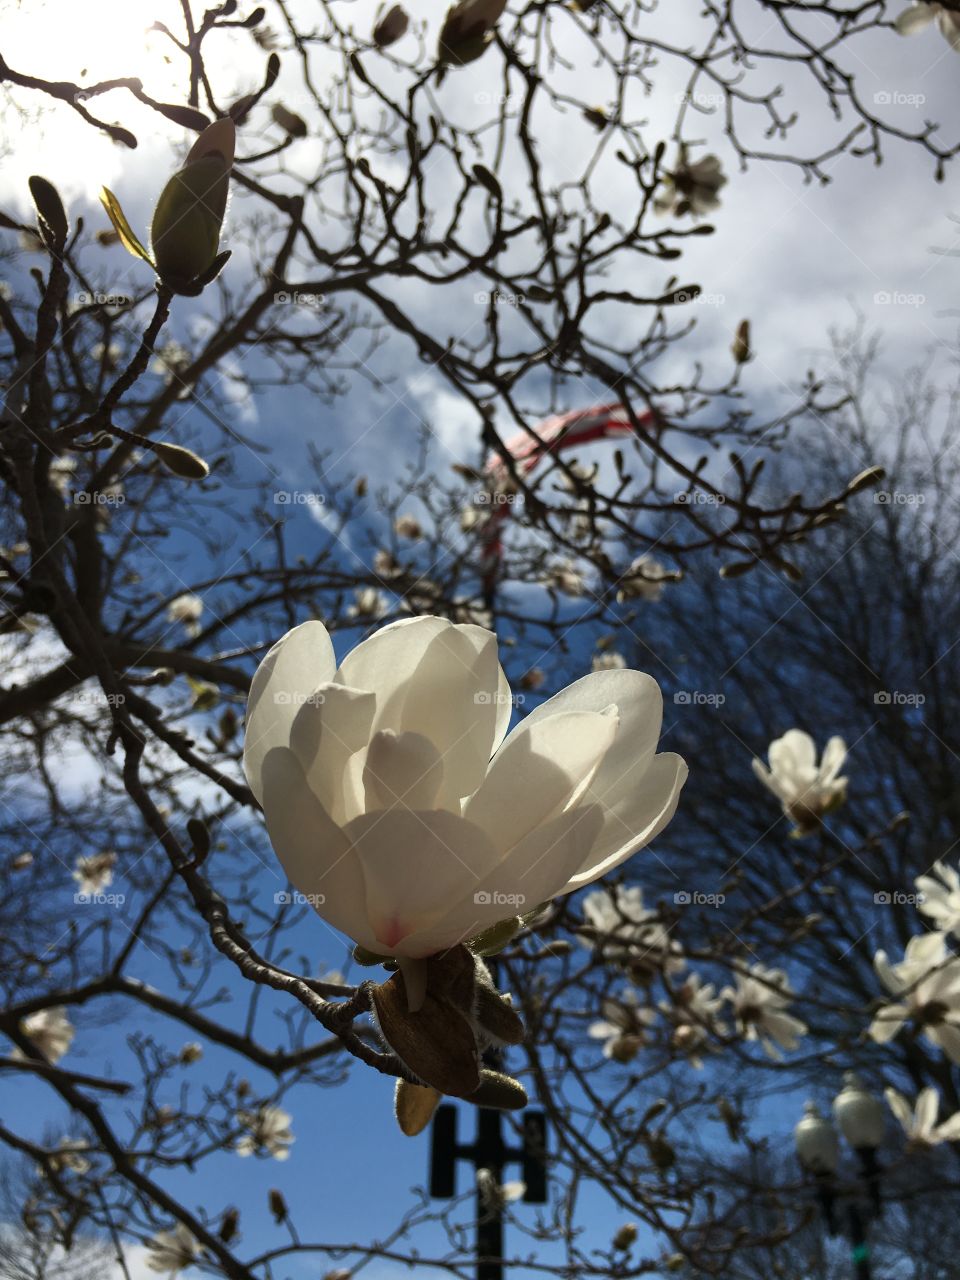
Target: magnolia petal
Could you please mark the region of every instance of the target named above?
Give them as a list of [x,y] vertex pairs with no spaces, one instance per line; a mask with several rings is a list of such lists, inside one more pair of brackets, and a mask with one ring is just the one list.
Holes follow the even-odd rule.
[[322,683],[333,678],[336,666],[332,642],[324,625],[318,621],[308,621],[293,629],[272,647],[261,663],[252,681],[247,705],[244,746],[244,771],[254,796],[262,803],[261,765],[271,748],[287,745],[293,719],[306,698]]
[[955,51],[960,52],[960,13],[942,8],[937,16],[937,24],[941,33]]
[[875,1016],[868,1030],[869,1036],[877,1043],[886,1043],[897,1035],[909,1014],[908,1008],[904,1005],[887,1005]]
[[930,4],[923,2],[914,4],[899,14],[895,20],[894,26],[898,34],[906,36],[914,34],[924,29],[934,21],[937,16],[936,10]]
[[[459,813],[460,799],[470,795],[481,786],[488,768],[497,730],[499,671],[496,635],[481,628],[450,625],[432,639],[406,686],[398,728],[418,732],[434,743],[443,758],[444,780],[440,803]],[[381,719],[378,727],[387,727]]]
[[376,696],[372,693],[328,681],[320,685],[297,711],[291,728],[289,745],[298,758],[311,788],[335,822],[342,823],[359,813],[363,806],[363,794],[359,782],[359,770],[348,768],[352,756],[367,745],[376,709]]
[[769,765],[774,775],[782,774],[795,776],[802,773],[812,776],[816,774],[816,746],[811,736],[800,729],[791,729],[780,738],[771,743],[768,750]]
[[544,718],[528,717],[511,733],[493,759],[485,781],[464,808],[464,816],[485,831],[499,849],[506,850],[517,844],[529,831],[569,804],[590,780],[616,737],[619,721],[615,714],[588,712],[567,712]]
[[262,767],[264,811],[272,844],[291,883],[310,900],[318,914],[364,947],[375,951],[378,944],[367,922],[364,879],[359,865],[346,837],[308,786],[299,762],[290,748],[276,747],[267,754]]
[[398,808],[428,810],[432,807],[442,784],[444,772],[443,762],[433,742],[422,734],[409,731],[400,733],[386,728],[374,734],[368,747],[363,771],[364,801],[368,810]]
[[836,780],[847,756],[847,749],[843,738],[834,735],[827,742],[822,753],[820,767],[820,781],[824,784],[829,784]]
[[906,1098],[891,1087],[887,1087],[884,1091],[884,1095],[891,1110],[905,1132],[909,1134],[912,1128],[913,1113]]
[[647,674],[628,669],[621,669],[591,673],[579,679],[531,712],[524,724],[562,712],[579,711],[601,712],[612,704],[616,706],[620,719],[620,727],[615,741],[598,771],[591,788],[593,795],[602,801],[609,791],[618,791],[627,773],[634,777],[638,777],[654,757],[662,724],[662,695],[656,681]]
[[405,945],[408,954],[430,955],[475,935],[486,927],[554,897],[561,891],[571,872],[586,857],[602,823],[602,813],[596,805],[571,809],[530,832],[508,855],[490,868],[455,905],[433,924],[410,936]]
[[444,619],[427,616],[403,619],[385,626],[356,646],[344,659],[335,676],[336,682],[377,694],[377,715],[374,729],[402,727],[400,715],[406,693],[406,685],[421,661],[430,642],[444,630],[455,625]]
[[916,1127],[920,1135],[928,1135],[935,1126],[939,1109],[939,1096],[934,1088],[928,1086],[921,1090],[916,1100],[915,1109]]
[[344,828],[362,868],[369,925],[375,939],[370,950],[415,957],[432,953],[405,945],[410,936],[439,920],[462,892],[464,884],[476,882],[497,860],[497,852],[483,832],[458,816],[444,811],[411,811],[398,808],[359,815]]
[[950,1060],[956,1065],[960,1065],[960,1028],[946,1022],[931,1026],[926,1026],[925,1031],[927,1036],[930,1040],[939,1045]]
[[622,779],[619,794],[614,796],[612,786],[602,798],[596,794],[596,781],[587,789],[585,801],[603,801],[604,824],[585,862],[561,892],[570,892],[600,878],[647,844],[665,828],[675,813],[680,793],[688,775],[688,769],[682,758],[673,753],[663,753],[656,756],[644,773],[632,770]]

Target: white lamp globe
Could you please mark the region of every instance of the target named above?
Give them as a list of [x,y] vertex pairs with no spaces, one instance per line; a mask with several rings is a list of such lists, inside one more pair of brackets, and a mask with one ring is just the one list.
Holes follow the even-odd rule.
[[837,1167],[839,1151],[837,1133],[830,1121],[823,1116],[815,1103],[806,1102],[804,1116],[795,1128],[794,1134],[798,1158],[805,1169],[814,1174],[823,1175],[833,1173]]
[[851,1071],[844,1074],[844,1087],[833,1102],[833,1115],[846,1141],[857,1151],[875,1151],[882,1144],[885,1128],[885,1115],[882,1102],[867,1090],[856,1073]]

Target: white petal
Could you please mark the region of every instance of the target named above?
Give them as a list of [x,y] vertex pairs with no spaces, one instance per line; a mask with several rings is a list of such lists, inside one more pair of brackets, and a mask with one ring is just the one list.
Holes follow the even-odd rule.
[[355,767],[350,768],[352,756],[367,746],[376,709],[376,698],[373,693],[355,689],[333,682],[327,682],[319,686],[297,711],[290,733],[290,745],[299,759],[311,788],[334,820],[342,824],[363,809],[362,788],[359,784],[362,760],[355,761]]
[[[625,777],[619,795],[614,795],[611,784],[602,797],[604,824],[588,857],[561,892],[570,892],[601,877],[646,845],[664,829],[675,813],[680,793],[688,774],[686,763],[675,753],[663,753],[656,756],[642,775],[636,769]],[[600,800],[596,779],[587,790],[584,803]],[[597,775],[606,768],[606,759]]]
[[561,712],[578,711],[601,712],[611,704],[616,706],[620,719],[620,728],[615,741],[594,781],[593,792],[601,801],[608,790],[618,791],[628,775],[636,775],[654,756],[659,738],[662,720],[662,695],[656,681],[647,674],[628,669],[593,672],[578,680],[536,708],[523,723],[528,724]]
[[581,792],[616,737],[619,721],[614,713],[580,712],[562,713],[545,718],[527,717],[508,737],[492,761],[486,780],[464,808],[464,816],[483,829],[502,853],[516,845],[532,829],[556,814]]
[[581,863],[601,827],[602,815],[596,806],[571,809],[532,831],[505,858],[491,866],[435,925],[408,939],[411,954],[427,955],[469,938],[489,926],[533,908],[557,895],[562,889],[572,869]]
[[795,776],[799,773],[815,774],[816,770],[816,748],[812,737],[804,731],[797,729],[791,729],[780,738],[771,743],[768,752],[770,767],[774,774],[782,773],[788,776]]
[[927,27],[937,16],[934,8],[926,3],[916,3],[899,14],[894,22],[894,26],[898,34],[906,36],[914,34]]
[[891,1087],[887,1087],[883,1093],[891,1110],[905,1132],[911,1134],[913,1126],[913,1113],[907,1099]]
[[[376,942],[371,949],[384,953],[420,956],[433,953],[402,945],[410,936],[429,927],[447,914],[451,902],[455,902],[497,862],[498,854],[483,832],[457,815],[442,811],[411,811],[398,808],[360,815],[344,828],[361,866],[366,889],[367,914]],[[464,938],[453,938],[449,945]]]
[[261,765],[271,748],[288,744],[290,727],[302,702],[323,682],[333,678],[336,666],[332,643],[324,625],[318,621],[309,621],[291,630],[274,645],[263,660],[253,678],[247,704],[244,745],[244,770],[253,794],[262,802]]
[[937,1025],[925,1027],[925,1033],[930,1040],[939,1045],[954,1064],[960,1065],[960,1028],[948,1023],[941,1023]]
[[429,739],[415,732],[400,733],[387,729],[374,733],[367,751],[363,774],[365,805],[367,811],[388,809],[398,806],[409,809],[432,809],[443,780],[443,765],[437,749]]
[[920,1135],[927,1135],[935,1126],[939,1109],[939,1097],[935,1089],[928,1086],[921,1090],[917,1098],[915,1106],[916,1127]]
[[820,778],[822,783],[829,784],[837,778],[847,756],[847,749],[844,740],[838,736],[834,736],[829,739],[824,748],[821,759],[820,768]]
[[910,1012],[905,1005],[894,1004],[886,1006],[876,1015],[867,1032],[876,1043],[886,1043],[897,1035]]
[[270,839],[290,882],[302,893],[308,896],[320,916],[363,946],[376,950],[376,940],[368,926],[365,905],[365,886],[360,867],[342,830],[335,824],[308,785],[299,762],[291,750],[277,747],[269,752],[262,765],[264,810]]

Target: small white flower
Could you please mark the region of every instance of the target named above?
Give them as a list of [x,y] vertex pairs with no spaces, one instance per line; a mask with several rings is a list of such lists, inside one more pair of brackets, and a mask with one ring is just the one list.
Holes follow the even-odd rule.
[[673,1046],[687,1055],[692,1065],[699,1069],[703,1064],[698,1051],[707,1043],[711,1035],[727,1035],[727,1028],[719,1016],[724,1000],[712,983],[702,983],[699,975],[691,972],[674,995],[674,1002],[661,1001],[660,1008],[674,1024],[672,1040]]
[[56,1172],[70,1171],[81,1175],[89,1172],[92,1163],[84,1157],[88,1149],[84,1143],[67,1138],[62,1138],[56,1151],[49,1158],[49,1164]]
[[936,929],[948,933],[958,933],[960,929],[960,874],[939,860],[932,867],[934,875],[922,875],[915,880],[916,888],[923,896],[923,901],[917,904],[920,911],[931,918]]
[[526,1185],[521,1181],[509,1181],[498,1185],[492,1172],[485,1168],[479,1168],[476,1175],[477,1185],[484,1203],[491,1210],[502,1210],[506,1204],[522,1199],[526,1191]]
[[889,1087],[884,1091],[888,1104],[904,1130],[910,1145],[926,1147],[960,1139],[960,1112],[955,1113],[940,1124],[936,1123],[939,1111],[940,1096],[932,1086],[920,1090],[912,1110],[907,1099],[895,1090]]
[[398,536],[412,540],[423,538],[423,530],[419,521],[413,515],[405,514],[397,517],[394,522],[394,529]]
[[816,829],[824,816],[840,806],[846,798],[848,778],[838,776],[847,756],[846,744],[839,736],[831,737],[826,744],[819,765],[816,760],[816,746],[810,735],[798,729],[793,729],[771,743],[768,750],[769,769],[758,759],[752,760],[754,774],[780,801],[785,814],[795,823],[795,834],[804,835]]
[[61,497],[66,497],[70,486],[74,479],[78,461],[72,457],[65,456],[54,458],[51,462],[48,469],[48,477],[53,487]]
[[578,597],[583,595],[585,591],[585,580],[582,574],[571,561],[565,561],[557,564],[549,569],[544,579],[545,585],[572,597]]
[[183,624],[188,634],[195,637],[200,631],[199,621],[202,615],[204,606],[201,598],[193,593],[183,593],[172,600],[168,603],[166,614],[168,621]]
[[201,1043],[197,1042],[189,1042],[184,1045],[179,1054],[179,1061],[184,1065],[191,1065],[202,1058],[203,1054],[203,1047]]
[[591,1038],[603,1040],[603,1055],[623,1063],[632,1060],[644,1042],[646,1030],[656,1021],[656,1012],[651,1008],[639,1005],[637,993],[633,988],[627,988],[619,1000],[607,998],[601,1002],[602,1018],[589,1026],[588,1034]]
[[178,1223],[172,1231],[160,1232],[147,1242],[146,1266],[151,1270],[173,1276],[193,1264],[200,1252],[199,1244],[191,1232],[182,1224]]
[[62,1006],[53,1006],[28,1015],[21,1021],[20,1028],[22,1032],[49,1063],[55,1064],[68,1052],[76,1031]]
[[242,1111],[237,1113],[237,1120],[250,1131],[238,1139],[235,1145],[236,1152],[243,1157],[263,1152],[278,1160],[285,1160],[290,1156],[289,1148],[295,1140],[290,1127],[292,1116],[280,1107],[266,1106],[255,1112]]
[[672,580],[675,575],[671,575],[664,565],[650,554],[644,554],[634,560],[622,578],[617,593],[617,600],[621,603],[634,599],[640,599],[650,602],[656,602],[662,597],[665,583]]
[[78,857],[72,875],[78,885],[80,894],[92,897],[99,895],[113,882],[113,870],[117,861],[117,854],[112,851],[105,851],[86,857]]
[[362,587],[355,590],[354,595],[354,604],[349,607],[347,611],[349,616],[367,620],[380,620],[389,610],[389,600],[385,593],[374,587]]
[[595,654],[592,660],[592,671],[622,670],[626,668],[626,660],[623,655],[616,651],[609,651]]
[[769,1057],[781,1057],[778,1047],[792,1052],[800,1039],[807,1031],[807,1025],[786,1011],[794,994],[783,971],[776,969],[769,969],[758,963],[750,966],[748,973],[739,972],[735,974],[736,987],[725,987],[721,995],[732,1004],[740,1032],[747,1041],[760,1041]]
[[895,28],[900,35],[915,35],[935,21],[943,37],[955,51],[960,52],[960,11],[948,8],[940,3],[919,0],[900,13],[894,23]]
[[373,569],[381,580],[389,581],[403,573],[403,568],[390,551],[383,549],[376,551],[373,562]]
[[585,919],[595,935],[595,943],[604,957],[627,966],[635,977],[642,980],[657,972],[676,973],[686,967],[682,949],[678,943],[670,939],[668,930],[657,918],[656,912],[644,907],[642,890],[638,887],[626,887],[619,884],[614,890],[604,889],[593,891],[584,898],[582,906]]
[[913,1020],[927,1039],[941,1048],[954,1063],[960,1064],[960,958],[947,950],[945,936],[941,931],[917,935],[908,942],[903,961],[891,965],[884,950],[877,951],[873,965],[882,982],[898,1000],[879,1008],[869,1029],[870,1037],[879,1043],[885,1043],[897,1035],[907,1020]]
[[677,216],[688,214],[698,217],[712,212],[720,207],[719,190],[728,182],[717,156],[710,154],[693,163],[688,160],[686,147],[682,146],[677,168],[663,178],[663,192],[654,200],[654,210],[661,214],[672,213]]

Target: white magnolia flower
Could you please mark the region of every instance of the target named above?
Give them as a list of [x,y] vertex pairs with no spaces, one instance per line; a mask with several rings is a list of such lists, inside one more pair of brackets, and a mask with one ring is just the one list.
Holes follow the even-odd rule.
[[594,655],[592,662],[592,671],[623,670],[626,666],[626,660],[623,655],[616,651],[606,651]]
[[682,146],[680,157],[676,169],[664,177],[662,193],[654,200],[654,210],[661,214],[671,213],[678,216],[690,213],[695,217],[711,213],[720,207],[719,191],[728,182],[717,156],[710,154],[692,163],[688,160],[686,148]]
[[374,554],[373,565],[374,571],[381,580],[390,581],[403,573],[403,568],[389,550],[381,549]]
[[199,634],[200,627],[199,622],[204,608],[202,598],[192,593],[184,593],[169,602],[166,613],[168,621],[182,623],[189,634],[193,636]]
[[178,1223],[172,1231],[160,1232],[147,1242],[146,1266],[151,1270],[173,1276],[191,1265],[199,1255],[200,1248],[195,1236],[182,1224]]
[[671,575],[664,565],[650,554],[644,554],[634,560],[621,579],[617,594],[617,600],[621,603],[634,599],[640,599],[652,602],[658,601],[662,596],[665,583],[672,580],[675,575]]
[[587,895],[581,903],[585,920],[596,937],[596,944],[604,957],[628,966],[636,978],[650,977],[659,970],[674,974],[686,967],[680,944],[670,939],[668,929],[657,917],[656,912],[644,906],[642,888],[618,885],[614,890],[600,889]]
[[759,1040],[770,1057],[780,1058],[778,1047],[792,1052],[800,1039],[807,1031],[807,1025],[786,1011],[794,994],[783,971],[766,967],[756,962],[746,973],[738,971],[735,975],[736,987],[726,987],[721,994],[731,1002],[740,1033],[749,1041]]
[[289,1148],[295,1140],[290,1127],[292,1116],[280,1107],[266,1105],[255,1112],[243,1111],[237,1113],[237,1120],[249,1131],[237,1140],[235,1147],[236,1153],[244,1157],[254,1154],[265,1153],[280,1161],[288,1159],[290,1153]]
[[476,1176],[477,1186],[484,1202],[489,1209],[498,1211],[503,1209],[506,1204],[522,1199],[526,1191],[526,1184],[521,1181],[508,1181],[499,1185],[492,1171],[486,1168],[478,1168]]
[[954,50],[960,51],[960,11],[950,9],[939,3],[920,0],[900,13],[894,23],[895,28],[900,35],[913,35],[926,28],[935,21],[941,34]]
[[889,1086],[885,1091],[887,1102],[903,1129],[911,1145],[934,1146],[946,1141],[960,1140],[960,1112],[955,1113],[940,1124],[936,1124],[939,1111],[940,1097],[934,1087],[926,1087],[919,1092],[912,1110],[908,1099]]
[[605,998],[601,1004],[602,1019],[591,1024],[588,1029],[588,1036],[604,1041],[603,1056],[622,1063],[631,1061],[643,1044],[646,1030],[656,1021],[656,1011],[639,1003],[637,993],[633,988],[627,988],[620,999]]
[[825,747],[818,767],[816,759],[816,747],[811,736],[799,729],[792,729],[771,743],[768,750],[769,769],[757,758],[751,763],[757,777],[781,802],[784,812],[795,824],[797,834],[807,834],[818,826],[823,816],[841,805],[846,797],[848,778],[838,776],[846,758],[847,750],[843,739],[838,736],[831,737]]
[[374,587],[364,587],[354,590],[354,604],[347,609],[348,616],[366,619],[377,620],[383,617],[389,610],[389,600],[385,593]]
[[92,1167],[90,1161],[85,1158],[85,1153],[90,1149],[81,1141],[73,1140],[65,1137],[61,1139],[57,1149],[49,1158],[49,1164],[55,1172],[70,1171],[81,1175],[87,1173]]
[[585,589],[585,582],[583,574],[576,567],[572,561],[563,561],[550,568],[544,578],[544,584],[569,596],[576,597],[583,596]]
[[40,1010],[28,1015],[21,1021],[20,1028],[22,1032],[49,1063],[55,1064],[68,1052],[76,1031],[62,1006],[55,1006]]
[[413,515],[405,514],[397,517],[394,522],[394,529],[398,536],[413,540],[420,539],[423,535],[423,530],[419,521]]
[[661,1002],[660,1007],[675,1025],[672,1039],[673,1046],[688,1055],[690,1062],[699,1069],[703,1064],[698,1051],[708,1042],[711,1035],[727,1035],[727,1028],[719,1016],[724,1002],[723,996],[717,992],[713,983],[702,983],[698,974],[691,973],[675,993],[673,1003],[666,1001]]
[[117,854],[112,851],[105,851],[86,857],[78,857],[72,875],[78,885],[80,894],[92,897],[99,895],[113,882],[113,870],[117,861]]
[[314,904],[318,914],[370,951],[403,959],[427,957],[463,941],[505,918],[593,882],[655,837],[671,819],[688,769],[676,754],[655,755],[662,715],[661,692],[652,677],[632,670],[589,674],[535,709],[507,736],[512,704],[510,688],[498,662],[496,635],[479,627],[425,615],[389,624],[361,643],[337,666],[330,637],[321,622],[307,622],[287,634],[269,652],[254,677],[249,698],[244,753],[245,776],[264,810],[271,841],[293,885]]
[[916,879],[915,884],[923,899],[917,903],[919,911],[931,918],[936,929],[949,933],[957,933],[960,929],[960,874],[939,860],[933,864],[933,875],[922,875]]
[[908,942],[903,961],[891,965],[884,950],[877,951],[874,960],[875,970],[887,989],[897,998],[896,1002],[882,1006],[877,1012],[869,1029],[870,1037],[882,1044],[896,1036],[906,1021],[911,1018],[929,1040],[940,1047],[954,1063],[960,1064],[960,958],[947,950],[945,936],[941,931],[917,935]]

